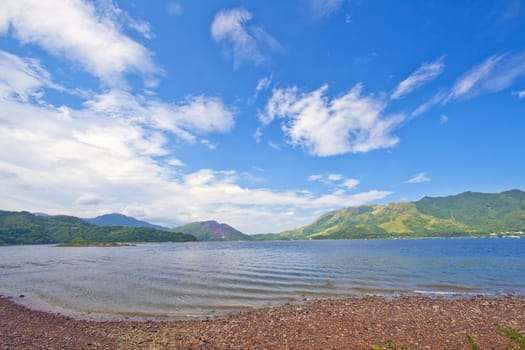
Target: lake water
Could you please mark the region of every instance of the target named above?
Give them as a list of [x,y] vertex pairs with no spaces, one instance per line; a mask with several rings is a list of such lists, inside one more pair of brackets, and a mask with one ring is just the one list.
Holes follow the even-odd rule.
[[408,294],[428,295],[477,294],[499,295],[506,294],[525,294],[525,238],[519,239],[438,239],[258,242],[209,242],[146,244],[128,247],[95,247],[13,246],[0,248],[0,294],[15,297],[17,301],[42,310],[57,311],[76,316],[97,318],[116,317],[174,317],[178,318],[210,316],[255,307],[274,305],[314,298],[322,298],[373,295],[394,296]]

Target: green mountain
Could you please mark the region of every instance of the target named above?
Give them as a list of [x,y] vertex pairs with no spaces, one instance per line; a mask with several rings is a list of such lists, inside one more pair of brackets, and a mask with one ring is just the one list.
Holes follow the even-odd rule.
[[513,190],[495,194],[467,192],[452,196],[435,198],[427,197],[415,202],[405,202],[382,205],[370,205],[343,209],[326,213],[311,224],[305,226],[295,230],[285,231],[279,234],[282,239],[323,239],[406,237],[431,237],[470,236],[488,235],[492,233],[525,231],[525,192],[518,190]]
[[252,240],[251,236],[245,234],[226,224],[219,223],[216,221],[204,221],[200,222],[195,222],[174,228],[173,231],[181,232],[195,236],[200,241],[243,241]]
[[132,217],[127,216],[122,214],[114,213],[106,214],[92,218],[83,219],[87,222],[99,226],[114,226],[137,227],[146,227],[153,228],[161,230],[167,230],[169,229],[158,225],[155,225],[145,221],[138,220]]
[[0,211],[0,244],[40,244],[67,243],[72,241],[76,238],[81,238],[85,241],[90,242],[159,242],[171,241],[175,242],[186,241],[194,241],[195,237],[185,234],[177,232],[164,231],[145,227],[134,227],[110,226],[102,227],[90,224],[81,219],[70,216],[36,216],[27,212],[16,212]]

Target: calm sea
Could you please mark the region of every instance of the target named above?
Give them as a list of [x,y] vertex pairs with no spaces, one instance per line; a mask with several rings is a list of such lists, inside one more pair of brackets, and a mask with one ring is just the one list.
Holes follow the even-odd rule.
[[42,310],[57,311],[82,317],[104,318],[109,317],[174,317],[178,318],[210,316],[243,309],[320,298],[372,295],[394,296],[409,294],[425,295],[480,294],[495,295],[510,294],[525,294],[525,238],[519,239],[442,239],[326,241],[181,243],[145,244],[129,247],[101,247],[65,248],[50,246],[13,246],[0,248],[0,294],[15,297],[17,301]]

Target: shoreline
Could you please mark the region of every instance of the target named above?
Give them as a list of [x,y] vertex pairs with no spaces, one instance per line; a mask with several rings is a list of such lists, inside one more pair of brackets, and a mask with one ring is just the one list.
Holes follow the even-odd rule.
[[370,344],[382,346],[389,341],[416,349],[470,349],[466,335],[471,335],[481,349],[504,348],[509,341],[498,334],[494,322],[525,334],[525,296],[490,297],[481,296],[453,298],[414,296],[402,296],[390,299],[374,296],[356,298],[313,300],[303,303],[256,309],[202,320],[87,321],[52,313],[32,310],[16,303],[13,299],[0,296],[0,343],[3,349],[46,349],[51,348],[84,349],[210,349],[266,348],[273,349],[371,349]]

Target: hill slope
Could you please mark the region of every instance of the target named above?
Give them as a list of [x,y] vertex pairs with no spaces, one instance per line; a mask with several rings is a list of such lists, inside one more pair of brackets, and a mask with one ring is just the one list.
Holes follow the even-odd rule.
[[385,205],[371,205],[354,208],[347,208],[326,213],[311,224],[297,229],[280,233],[280,237],[284,239],[321,239],[354,238],[413,237],[487,235],[493,232],[514,231],[525,231],[525,192],[516,190],[493,194],[466,192],[453,196],[433,198],[427,197],[415,202],[392,203]]
[[132,227],[112,226],[102,227],[90,224],[79,218],[68,216],[36,216],[27,212],[16,212],[0,211],[0,244],[41,244],[66,243],[71,241],[76,238],[80,237],[89,242],[153,242],[176,241],[192,241],[196,239],[193,236],[176,232],[163,231],[144,227]]
[[137,227],[147,227],[162,230],[168,230],[167,228],[144,221],[138,220],[132,217],[127,216],[122,214],[114,213],[106,214],[92,218],[83,219],[87,222],[99,226],[114,226]]
[[192,235],[196,237],[200,241],[242,241],[251,240],[250,236],[243,233],[226,224],[220,223],[216,221],[204,221],[200,222],[195,222],[174,228],[171,230]]

